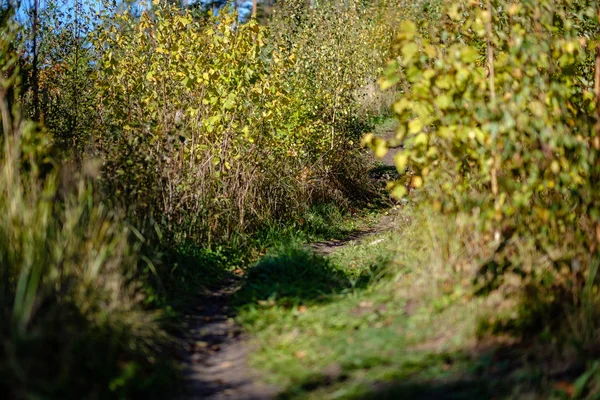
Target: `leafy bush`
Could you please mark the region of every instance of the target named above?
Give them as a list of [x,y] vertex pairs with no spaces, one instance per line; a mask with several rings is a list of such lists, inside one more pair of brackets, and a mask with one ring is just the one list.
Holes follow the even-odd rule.
[[[398,198],[406,194],[407,186],[418,188],[427,180],[441,182],[439,189],[430,184],[430,198],[435,209],[447,212],[467,212],[478,218],[478,228],[494,237],[497,250],[493,268],[481,270],[492,280],[510,270],[523,274],[538,274],[519,259],[519,242],[530,242],[556,269],[588,267],[591,258],[599,252],[600,234],[600,132],[598,128],[598,91],[594,94],[594,61],[598,39],[597,2],[531,0],[518,3],[500,0],[484,2],[444,2],[441,20],[434,23],[404,21],[397,42],[398,57],[392,61],[382,82],[384,86],[400,85],[402,92],[393,108],[400,122],[395,141],[404,143],[405,149],[395,156],[396,164],[402,174],[408,167],[411,172],[391,186]],[[390,143],[366,137],[380,153],[385,153]]]
[[[93,41],[97,54],[101,54],[97,85],[100,94],[102,122],[95,136],[105,162],[103,179],[112,195],[138,215],[151,215],[179,237],[200,241],[221,241],[234,233],[254,231],[266,222],[301,215],[314,203],[332,200],[343,202],[360,197],[370,190],[361,157],[353,143],[364,128],[354,117],[356,89],[377,71],[371,67],[373,54],[380,58],[385,52],[372,35],[380,27],[365,9],[347,7],[344,13],[337,13],[333,6],[306,12],[308,22],[286,30],[281,19],[272,29],[253,22],[237,26],[234,13],[224,12],[217,18],[196,20],[190,11],[182,11],[175,7],[159,6],[135,19],[129,14],[120,14],[99,28]],[[341,28],[331,31],[331,22]]]
[[0,175],[0,391],[9,398],[90,398],[127,397],[147,391],[151,383],[154,391],[170,374],[158,375],[157,354],[167,338],[158,323],[159,313],[146,311],[142,306],[143,296],[136,271],[139,243],[133,240],[117,213],[94,200],[92,178],[96,170],[91,162],[84,164],[82,174],[71,174],[69,181],[62,179],[63,174],[52,158],[53,150],[49,138],[32,123],[21,121],[18,101],[19,75],[15,45],[17,28],[9,19],[0,26],[0,66],[2,70],[0,100],[1,134]]

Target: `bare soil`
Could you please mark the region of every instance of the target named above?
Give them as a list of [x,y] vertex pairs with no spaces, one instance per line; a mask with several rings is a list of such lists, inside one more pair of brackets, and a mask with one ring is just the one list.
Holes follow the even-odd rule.
[[248,355],[252,349],[252,344],[248,337],[235,322],[230,303],[232,296],[239,287],[240,279],[231,279],[221,289],[207,294],[199,299],[198,305],[186,317],[189,329],[186,335],[187,350],[184,359],[187,365],[186,376],[188,385],[185,398],[192,399],[222,400],[226,399],[247,400],[263,400],[275,398],[279,388],[260,381],[248,364]]

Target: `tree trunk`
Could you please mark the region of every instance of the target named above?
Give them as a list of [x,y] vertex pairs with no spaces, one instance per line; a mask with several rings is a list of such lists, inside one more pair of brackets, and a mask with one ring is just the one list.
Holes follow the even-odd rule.
[[[596,106],[595,113],[595,136],[593,140],[593,144],[596,149],[600,150],[600,42],[596,48],[595,73],[595,79],[594,90]],[[598,9],[598,22],[600,25],[600,6]]]
[[39,76],[37,36],[38,34],[38,24],[39,0],[33,0],[32,19],[32,79],[33,101],[33,117],[36,122],[40,120],[39,87]]

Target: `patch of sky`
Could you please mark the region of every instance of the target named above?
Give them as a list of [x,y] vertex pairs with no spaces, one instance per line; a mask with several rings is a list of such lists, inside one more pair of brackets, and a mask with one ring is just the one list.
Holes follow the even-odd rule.
[[[73,21],[76,17],[77,13],[87,16],[86,21],[89,27],[93,26],[98,16],[107,9],[118,10],[129,9],[135,16],[145,9],[147,10],[152,8],[152,0],[37,0],[39,10],[52,10],[59,18],[62,22],[66,24]],[[181,0],[180,3],[182,7],[200,4],[203,11],[211,11],[217,16],[227,5],[231,5],[231,11],[236,10],[238,14],[238,19],[240,23],[245,23],[250,19],[252,12],[253,0]],[[30,9],[32,11],[35,0],[23,0],[17,3],[19,4],[16,13],[17,19],[21,22],[28,25],[31,21]],[[262,0],[256,0],[260,3]]]
[[240,23],[245,23],[250,19],[252,11],[253,1],[251,0],[238,0],[234,1],[222,0],[197,0],[200,4],[202,9],[206,11],[212,11],[214,15],[218,15],[219,13],[226,5],[231,4],[233,9],[237,10],[238,14],[238,19]]

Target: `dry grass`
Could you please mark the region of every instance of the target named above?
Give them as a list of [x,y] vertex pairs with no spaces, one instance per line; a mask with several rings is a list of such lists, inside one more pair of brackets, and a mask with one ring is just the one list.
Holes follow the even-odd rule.
[[143,390],[148,378],[140,378],[140,373],[152,375],[160,347],[168,337],[161,329],[157,312],[143,310],[144,297],[137,272],[139,241],[133,240],[129,230],[120,220],[118,213],[96,202],[92,194],[92,180],[84,176],[74,179],[74,186],[61,186],[58,169],[47,165],[43,169],[35,154],[27,152],[22,142],[35,128],[30,123],[2,141],[3,150],[0,156],[0,321],[0,369],[2,373],[0,388],[10,398],[30,398],[34,396],[57,398],[108,397]]

